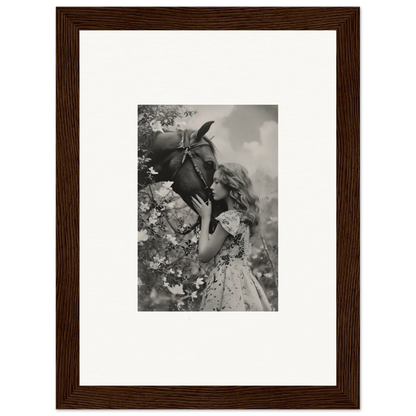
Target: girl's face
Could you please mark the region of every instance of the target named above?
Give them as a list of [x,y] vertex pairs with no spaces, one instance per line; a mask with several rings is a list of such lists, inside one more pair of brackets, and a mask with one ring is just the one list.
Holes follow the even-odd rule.
[[229,193],[229,191],[221,184],[219,179],[220,177],[219,171],[218,170],[214,173],[213,182],[211,186],[213,200],[218,201],[223,199],[227,197]]

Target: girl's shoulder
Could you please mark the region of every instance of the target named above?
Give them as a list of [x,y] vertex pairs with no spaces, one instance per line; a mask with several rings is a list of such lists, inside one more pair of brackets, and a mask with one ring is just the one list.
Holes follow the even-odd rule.
[[229,233],[234,236],[236,235],[241,222],[242,222],[242,214],[238,211],[233,209],[231,210],[225,211],[215,218],[221,223],[222,227]]

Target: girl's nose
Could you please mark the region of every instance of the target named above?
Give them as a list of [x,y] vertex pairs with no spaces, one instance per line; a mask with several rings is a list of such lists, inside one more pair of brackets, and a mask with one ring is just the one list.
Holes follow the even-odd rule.
[[214,188],[214,183],[213,183],[210,188],[211,189],[213,190]]

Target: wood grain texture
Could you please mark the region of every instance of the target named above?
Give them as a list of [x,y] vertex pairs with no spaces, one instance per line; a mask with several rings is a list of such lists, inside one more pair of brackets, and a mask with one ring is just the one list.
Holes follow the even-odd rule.
[[[56,309],[56,407],[60,409],[125,409],[129,408],[192,409],[358,409],[360,405],[359,396],[359,330],[360,215],[359,182],[360,151],[359,140],[360,109],[359,104],[360,79],[359,74],[360,50],[359,38],[360,8],[240,8],[56,8],[56,109]],[[79,30],[337,30],[337,385],[332,387],[324,386],[79,386],[79,34]]]

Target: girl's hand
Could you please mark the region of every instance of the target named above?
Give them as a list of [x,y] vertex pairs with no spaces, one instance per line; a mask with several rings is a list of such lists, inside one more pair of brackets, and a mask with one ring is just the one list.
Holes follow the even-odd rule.
[[210,219],[211,217],[212,207],[211,202],[212,201],[208,200],[208,206],[197,194],[196,197],[190,197],[192,198],[192,202],[198,214],[200,215],[201,219]]

